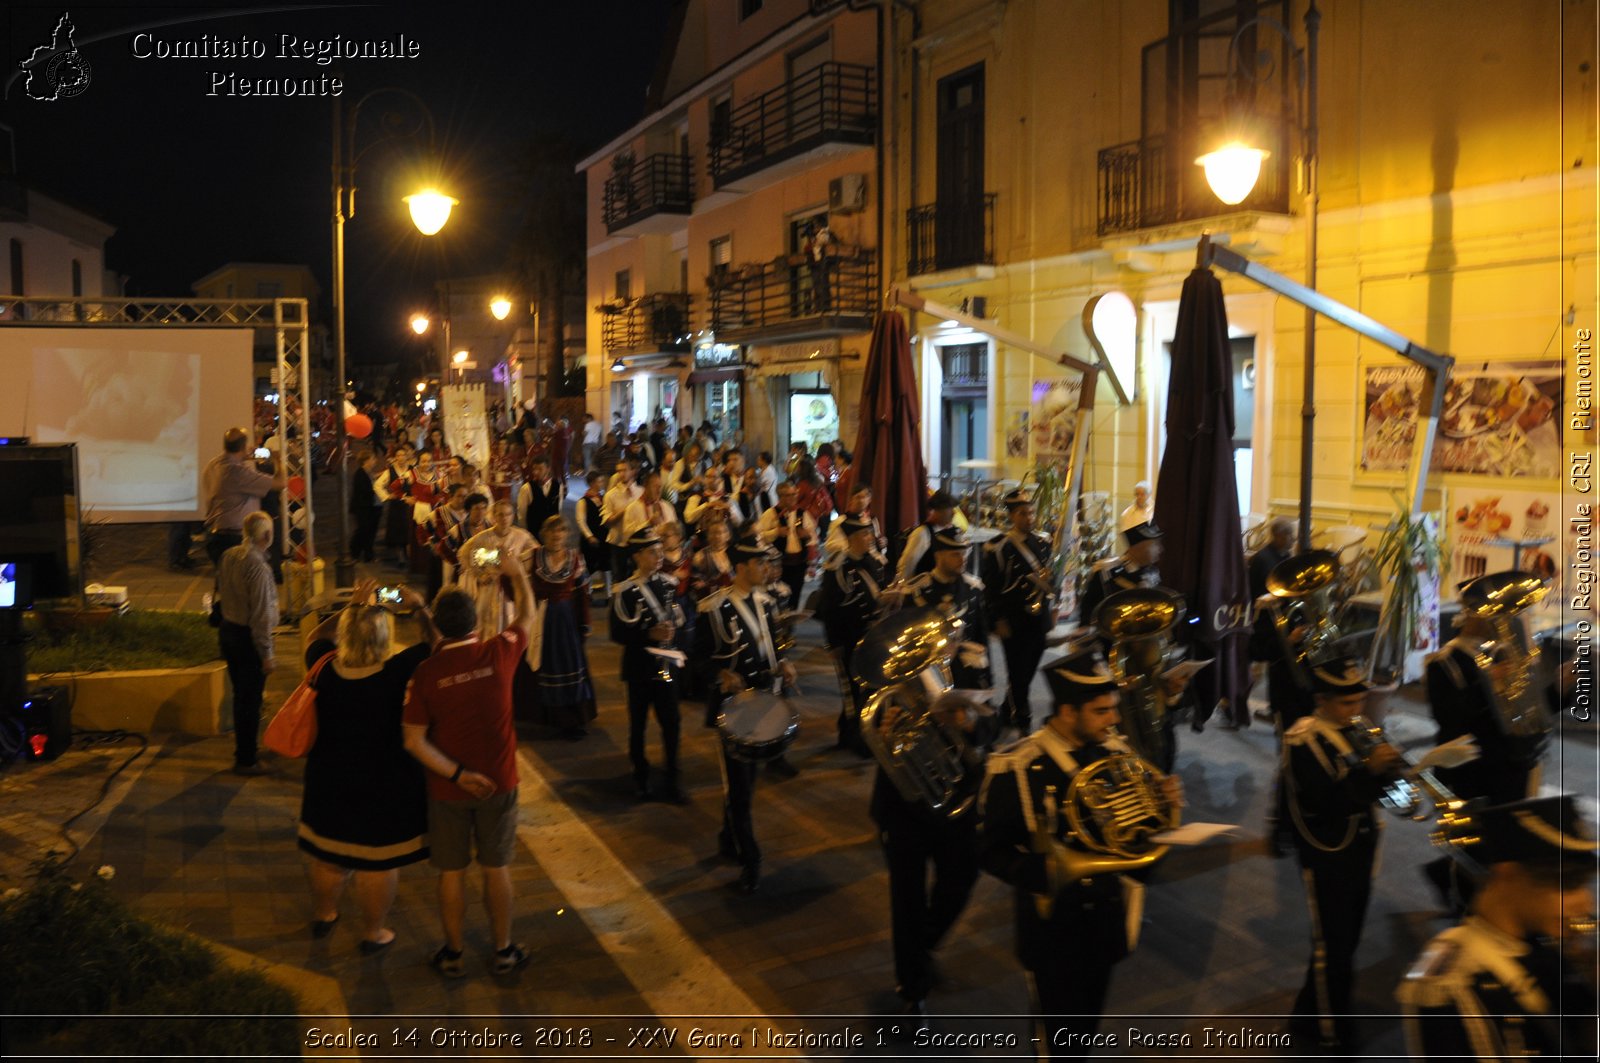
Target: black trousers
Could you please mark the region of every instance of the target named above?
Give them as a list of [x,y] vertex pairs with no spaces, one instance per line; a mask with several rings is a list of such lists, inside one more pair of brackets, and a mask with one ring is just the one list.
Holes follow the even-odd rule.
[[675,785],[678,777],[678,758],[680,733],[679,682],[665,683],[655,679],[627,682],[629,726],[629,754],[636,782],[642,786],[648,782],[650,764],[645,751],[645,733],[648,719],[652,706],[661,731],[666,774],[670,784]]
[[781,569],[783,580],[789,589],[789,598],[784,604],[785,609],[792,611],[798,609],[808,566],[805,553],[792,554],[784,553]]
[[189,557],[192,536],[193,522],[178,521],[168,525],[167,543],[168,565],[185,567],[191,564]]
[[842,747],[859,745],[861,741],[861,711],[867,699],[867,690],[856,681],[853,671],[854,640],[838,649],[837,665],[839,669],[842,700],[841,712],[837,722],[838,745]]
[[1313,1034],[1325,1042],[1349,1039],[1353,964],[1369,902],[1378,835],[1376,829],[1359,832],[1349,846],[1334,854],[1300,848],[1300,860],[1310,913],[1312,950],[1304,983],[1294,1005],[1295,1027],[1304,1034]]
[[377,506],[364,506],[354,514],[356,526],[351,539],[350,552],[354,561],[372,561],[375,557],[374,548],[383,510]]
[[1040,1057],[1050,1059],[1082,1058],[1090,1054],[1091,1046],[1086,1039],[1096,1033],[1100,1025],[1114,962],[1076,951],[1063,942],[1059,962],[1041,966],[1029,974]]
[[719,837],[724,846],[732,849],[743,867],[759,867],[762,855],[754,834],[752,812],[753,793],[759,765],[739,760],[730,755],[725,741],[719,741],[718,752],[722,773],[724,797],[723,821]]
[[236,748],[235,763],[240,766],[254,765],[258,756],[257,744],[266,675],[249,627],[224,620],[219,630],[219,643],[232,687],[232,709]]
[[220,565],[220,558],[225,551],[242,543],[242,531],[225,531],[219,530],[208,533],[204,549],[214,565]]
[[[914,821],[892,824],[879,831],[889,873],[892,940],[898,993],[906,1000],[924,1000],[932,986],[933,970],[930,950],[935,949],[965,908],[979,875],[979,843],[975,813],[954,820],[917,817]],[[931,890],[929,882],[930,864],[932,869]]]
[[1010,722],[1026,735],[1033,731],[1029,694],[1032,683],[1045,649],[1045,633],[1037,630],[1022,632],[1013,628],[1013,637],[1002,642],[1005,654],[1011,717]]

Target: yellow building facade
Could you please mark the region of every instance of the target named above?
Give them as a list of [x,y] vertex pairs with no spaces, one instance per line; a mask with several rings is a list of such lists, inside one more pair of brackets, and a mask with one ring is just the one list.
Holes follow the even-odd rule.
[[[883,67],[886,98],[895,101],[884,145],[891,284],[987,320],[1050,351],[1091,358],[1082,310],[1098,294],[1121,290],[1138,310],[1133,405],[1119,406],[1102,382],[1083,483],[1121,509],[1139,479],[1155,482],[1164,445],[1168,352],[1180,291],[1202,232],[1296,281],[1306,271],[1301,107],[1306,80],[1294,51],[1257,16],[1278,20],[1300,49],[1306,44],[1306,0],[926,0],[893,6]],[[1455,356],[1457,378],[1500,377],[1502,416],[1522,420],[1539,444],[1484,431],[1507,453],[1477,443],[1469,410],[1445,421],[1440,447],[1458,471],[1435,472],[1428,501],[1451,512],[1478,505],[1490,529],[1500,521],[1490,499],[1500,493],[1517,501],[1516,528],[1550,527],[1525,496],[1547,496],[1556,505],[1573,449],[1593,451],[1592,420],[1574,419],[1574,347],[1596,323],[1596,6],[1593,0],[1322,0],[1317,67],[1320,212],[1316,288],[1430,349]],[[945,327],[927,314],[914,315],[929,474],[1021,477],[1028,466],[1037,384],[1068,374],[1055,363],[982,333]],[[1220,271],[1235,347],[1241,511],[1292,515],[1299,505],[1304,309],[1240,277]],[[1381,526],[1408,475],[1385,450],[1373,406],[1403,375],[1397,355],[1325,319],[1316,326],[1313,524]],[[1248,117],[1272,150],[1255,193],[1237,208],[1211,198],[1193,158]],[[918,222],[981,219],[981,238],[919,234]],[[1533,412],[1535,388],[1565,374],[1565,411]],[[1267,56],[1252,72],[1232,56]]]

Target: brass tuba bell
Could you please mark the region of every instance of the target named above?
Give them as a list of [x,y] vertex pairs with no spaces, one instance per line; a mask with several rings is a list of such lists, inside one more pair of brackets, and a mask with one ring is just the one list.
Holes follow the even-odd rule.
[[1541,680],[1541,652],[1529,637],[1526,626],[1516,617],[1546,597],[1551,585],[1538,577],[1519,571],[1507,571],[1484,576],[1461,585],[1459,592],[1462,614],[1484,621],[1490,630],[1488,638],[1473,645],[1470,639],[1462,638],[1472,657],[1476,678],[1493,709],[1500,731],[1516,747],[1513,751],[1519,761],[1535,764],[1542,755],[1552,727],[1544,701],[1544,685]]
[[1170,633],[1186,612],[1183,596],[1161,586],[1123,590],[1107,597],[1096,610],[1094,621],[1099,632],[1111,642],[1108,664],[1123,694],[1122,712],[1127,725],[1127,740],[1143,757],[1159,765],[1170,764],[1170,736],[1165,726],[1167,704],[1161,681],[1171,656]]
[[[1340,633],[1331,616],[1330,591],[1340,572],[1338,555],[1329,550],[1313,550],[1286,559],[1273,567],[1266,579],[1267,590],[1277,601],[1271,615],[1287,662],[1297,685],[1306,692],[1311,689],[1310,670],[1336,655]],[[1298,646],[1290,640],[1291,631],[1300,626],[1308,628]]]
[[852,657],[857,683],[874,689],[861,711],[861,737],[902,797],[954,817],[966,811],[976,798],[976,789],[968,784],[978,771],[977,756],[958,729],[941,724],[933,711],[948,704],[953,685],[948,663],[959,647],[963,624],[931,609],[913,609],[894,614],[875,626],[857,647]]

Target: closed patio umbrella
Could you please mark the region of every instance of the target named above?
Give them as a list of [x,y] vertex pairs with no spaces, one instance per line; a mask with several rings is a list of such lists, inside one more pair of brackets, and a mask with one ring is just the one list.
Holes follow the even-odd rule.
[[1222,699],[1227,702],[1228,719],[1240,726],[1248,726],[1249,663],[1247,646],[1251,611],[1235,477],[1233,447],[1232,358],[1221,284],[1208,269],[1195,269],[1184,282],[1172,351],[1166,417],[1167,439],[1160,466],[1154,509],[1155,522],[1163,531],[1162,583],[1184,595],[1187,607],[1183,642],[1190,646],[1192,659],[1215,657],[1215,664],[1194,676],[1198,721],[1203,723]]
[[927,477],[921,449],[918,392],[912,366],[907,323],[899,312],[885,310],[876,314],[867,357],[859,406],[860,422],[849,483],[839,484],[838,500],[842,508],[854,483],[865,482],[873,489],[873,509],[887,536],[894,537],[923,519]]

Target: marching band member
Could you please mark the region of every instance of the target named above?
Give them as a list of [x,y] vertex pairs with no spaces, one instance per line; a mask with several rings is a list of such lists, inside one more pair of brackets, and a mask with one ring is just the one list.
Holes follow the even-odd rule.
[[681,669],[668,659],[649,652],[649,648],[672,649],[684,618],[675,603],[676,586],[658,571],[661,560],[660,540],[652,529],[645,527],[636,531],[625,544],[632,558],[635,574],[615,587],[611,613],[611,639],[624,647],[621,672],[628,691],[629,751],[639,801],[651,800],[654,795],[649,783],[650,767],[644,745],[646,724],[652,706],[661,732],[665,767],[665,784],[660,796],[675,805],[688,802],[678,783],[678,754],[680,725],[679,692],[683,679]]
[[[795,667],[783,659],[774,642],[778,605],[763,588],[767,567],[767,547],[754,539],[745,539],[729,550],[734,566],[734,584],[704,599],[699,605],[700,657],[709,662],[710,672],[708,684],[710,709],[714,714],[727,696],[751,689],[776,693],[796,679]],[[743,893],[754,893],[759,887],[761,852],[754,836],[751,808],[757,765],[731,757],[725,736],[718,746],[724,786],[724,811],[718,851],[743,866],[736,886]]]
[[1372,808],[1384,785],[1402,764],[1399,752],[1382,742],[1363,754],[1369,743],[1356,718],[1364,712],[1369,688],[1356,661],[1345,656],[1311,669],[1317,709],[1301,719],[1284,735],[1282,772],[1286,806],[1307,894],[1311,920],[1312,950],[1304,983],[1294,1005],[1290,1033],[1326,1051],[1349,1046],[1352,1032],[1349,1020],[1354,960],[1369,900],[1380,827]]
[[952,527],[956,505],[954,497],[945,490],[937,490],[929,497],[927,505],[928,517],[921,523],[910,530],[896,564],[896,583],[907,583],[917,576],[930,570],[934,566],[930,550],[934,536],[939,532]]
[[1582,979],[1594,975],[1571,961],[1560,945],[1575,938],[1576,925],[1594,921],[1593,881],[1600,848],[1592,825],[1584,821],[1571,795],[1520,800],[1475,811],[1470,827],[1480,840],[1465,847],[1466,856],[1488,872],[1465,920],[1432,939],[1398,988],[1408,1053],[1415,1057],[1492,1061],[1507,1058],[1596,1058],[1595,987]]
[[971,690],[988,689],[992,684],[988,655],[989,626],[985,612],[983,582],[965,571],[966,555],[970,542],[962,530],[950,527],[931,533],[927,553],[933,558],[933,567],[904,586],[904,607],[934,608],[965,625],[961,650],[951,666],[956,687]]
[[787,482],[778,486],[778,505],[761,514],[755,525],[757,537],[781,552],[783,578],[789,590],[789,597],[783,604],[791,610],[797,607],[809,563],[815,552],[818,536],[817,524],[813,516],[797,507],[797,486]]
[[[869,523],[873,532],[871,548],[883,560],[887,555],[888,541],[877,518],[871,515],[872,490],[869,484],[857,483],[850,491],[847,507],[842,513],[841,517],[856,517]],[[829,556],[845,553],[847,547],[847,537],[842,520],[831,525],[824,546],[825,553]]]
[[[1117,683],[1096,651],[1057,661],[1044,669],[1055,709],[1034,733],[990,757],[980,800],[982,868],[1012,886],[1014,894],[1017,956],[1028,973],[1042,1059],[1086,1056],[1100,1022],[1113,967],[1135,947],[1142,908],[1142,886],[1129,876],[1109,871],[1085,875],[1071,865],[1070,852],[1088,852],[1070,832],[1063,804],[1077,773],[1110,754],[1132,752],[1113,730],[1119,721]],[[1181,783],[1168,775],[1160,783],[1164,800],[1181,805]]]
[[631,536],[643,527],[658,532],[667,523],[677,524],[677,509],[662,495],[662,476],[659,470],[653,469],[642,476],[642,494],[625,508],[622,522],[625,534]]
[[1086,628],[1093,625],[1096,609],[1105,598],[1116,591],[1160,585],[1158,564],[1161,554],[1163,533],[1154,523],[1148,521],[1126,528],[1123,533],[1128,546],[1120,556],[1096,567],[1086,584],[1080,599],[1080,624]]
[[1025,492],[1017,488],[1004,497],[1011,525],[1009,533],[983,547],[982,573],[987,609],[1005,652],[1008,683],[1009,723],[1025,735],[1032,730],[1029,691],[1045,648],[1045,641],[1055,622],[1054,598],[1049,590],[1050,574],[1047,567],[1051,548],[1048,539],[1034,533],[1035,505]]
[[838,522],[845,539],[845,549],[829,558],[821,581],[818,617],[823,625],[828,647],[842,674],[847,696],[839,716],[836,748],[850,748],[863,757],[871,755],[860,739],[860,713],[867,696],[855,676],[852,661],[855,648],[877,617],[881,603],[898,605],[899,594],[885,590],[886,575],[883,560],[873,549],[874,525],[853,514]]

